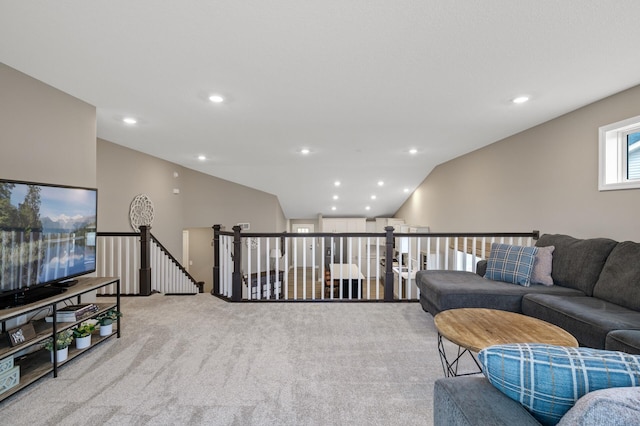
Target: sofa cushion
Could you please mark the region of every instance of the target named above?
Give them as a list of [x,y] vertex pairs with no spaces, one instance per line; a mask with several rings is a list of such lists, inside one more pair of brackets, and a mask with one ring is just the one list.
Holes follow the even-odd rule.
[[615,330],[608,333],[606,337],[605,346],[607,350],[623,351],[632,354],[640,354],[640,330]]
[[580,290],[590,297],[593,293],[593,289],[608,256],[618,242],[607,238],[577,239],[566,235],[546,234],[541,236],[536,243],[536,247],[554,246],[552,273],[554,284]]
[[457,308],[484,308],[497,309],[521,313],[522,297],[527,294],[545,293],[568,296],[581,296],[585,294],[577,290],[558,286],[547,286],[536,284],[525,287],[498,281],[489,280],[471,272],[457,271],[424,270],[416,272],[416,283],[420,291],[420,299],[423,309],[434,315],[445,310]]
[[588,348],[576,348],[522,343],[520,344],[497,345],[484,349],[478,353],[478,359],[488,380],[499,390],[512,399],[521,403],[543,424],[556,424],[578,399],[589,392],[600,389],[640,385],[640,356],[631,355],[622,352],[606,351]]
[[535,257],[531,278],[531,283],[537,284],[541,284],[549,286],[553,285],[552,270],[553,252],[555,248],[554,246],[547,246],[545,247],[539,247]]
[[538,318],[559,326],[569,332],[577,339],[581,346],[587,346],[592,348],[605,349],[605,342],[607,334],[612,330],[640,328],[640,313],[594,297],[562,297],[545,294],[529,294],[522,299],[522,312],[526,315]]
[[538,249],[535,247],[517,246],[506,244],[496,243],[492,243],[490,254],[487,260],[487,267],[484,277],[488,279],[512,283],[524,286],[529,286],[532,271],[536,253]]
[[625,426],[637,425],[640,419],[640,387],[626,387],[620,388],[602,389],[588,393],[579,399],[573,407],[565,414],[558,424],[558,426],[598,426],[612,424],[610,425]]
[[445,426],[454,425],[459,426],[482,425],[532,425],[541,425],[523,406],[507,397],[490,384],[486,378],[481,376],[467,376],[438,379],[434,385],[433,402],[434,406],[433,413],[434,426]]
[[605,263],[599,278],[594,288],[593,296],[634,310],[640,311],[640,267],[637,266],[640,259],[640,244],[635,242],[625,241],[616,245],[608,257]]

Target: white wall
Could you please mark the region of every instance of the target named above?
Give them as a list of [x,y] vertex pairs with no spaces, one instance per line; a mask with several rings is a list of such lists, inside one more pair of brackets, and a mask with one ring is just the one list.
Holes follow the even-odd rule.
[[[223,224],[229,232],[237,222],[250,222],[252,232],[280,232],[285,230],[286,222],[279,201],[274,195],[185,168],[176,164],[104,140],[98,139],[98,176],[100,231],[132,232],[129,222],[129,211],[131,202],[136,195],[143,193],[148,195],[154,204],[155,219],[151,231],[177,259],[182,259],[182,230],[189,228],[210,228],[216,224]],[[179,189],[179,194],[172,193],[174,188]]]
[[96,111],[94,107],[5,65],[0,62],[0,177],[17,180],[90,187],[96,187]]
[[640,189],[598,192],[598,127],[640,114],[640,86],[637,86],[438,166],[427,177],[395,215],[412,224],[427,224],[433,232],[512,232],[539,230],[543,233],[562,233],[581,238],[594,237],[607,237],[615,239],[640,241],[638,214],[640,210]]

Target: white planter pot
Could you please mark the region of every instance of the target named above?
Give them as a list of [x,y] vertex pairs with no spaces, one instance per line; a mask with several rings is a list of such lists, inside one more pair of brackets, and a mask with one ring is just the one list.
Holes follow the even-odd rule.
[[[57,361],[58,363],[62,362],[66,360],[68,356],[68,346],[64,348],[56,351]],[[53,351],[51,351],[51,360],[52,364],[54,362],[54,358]]]
[[75,339],[77,349],[83,349],[88,348],[91,344],[91,334],[87,336],[78,338]]
[[99,332],[100,336],[107,336],[111,334],[112,334],[113,323],[108,325],[101,325],[99,329]]

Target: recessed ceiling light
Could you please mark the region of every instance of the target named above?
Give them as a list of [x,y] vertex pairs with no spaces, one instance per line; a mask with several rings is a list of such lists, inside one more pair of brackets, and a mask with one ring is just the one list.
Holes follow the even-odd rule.
[[132,125],[137,123],[137,120],[135,118],[131,117],[125,117],[124,119],[123,117],[123,122],[127,123],[125,124],[130,124]]
[[198,158],[198,160],[203,161],[207,160],[206,159],[206,156],[204,155],[199,155]]
[[403,192],[408,193],[409,191],[409,189],[408,188],[404,188]]
[[370,210],[370,206],[366,206],[365,209],[366,210]]
[[335,211],[337,209],[336,206],[332,206],[331,209],[333,211]]
[[339,187],[341,184],[341,182],[339,181],[335,181],[334,184],[334,186]]
[[374,200],[377,198],[376,195],[371,195],[371,199]]
[[530,98],[528,96],[524,95],[522,96],[520,96],[513,99],[512,102],[516,104],[521,104],[526,102],[529,101]]
[[224,102],[224,98],[220,95],[214,94],[209,97],[209,100],[214,103],[220,103]]
[[333,195],[333,200],[338,200],[339,196],[337,195]]
[[414,155],[418,152],[417,149],[413,148],[409,150],[409,153],[413,155]]
[[378,186],[383,186],[384,184],[384,182],[382,181],[378,181]]
[[300,153],[304,155],[308,155],[310,152],[310,150],[306,148],[302,148],[304,149],[301,149]]

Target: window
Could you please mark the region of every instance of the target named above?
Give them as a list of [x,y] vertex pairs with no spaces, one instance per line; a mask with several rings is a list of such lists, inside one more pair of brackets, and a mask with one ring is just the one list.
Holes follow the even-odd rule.
[[599,191],[608,190],[640,188],[640,116],[638,116],[599,128]]
[[640,179],[640,131],[633,131],[635,132],[628,133],[626,137],[627,149],[627,180],[636,180]]

